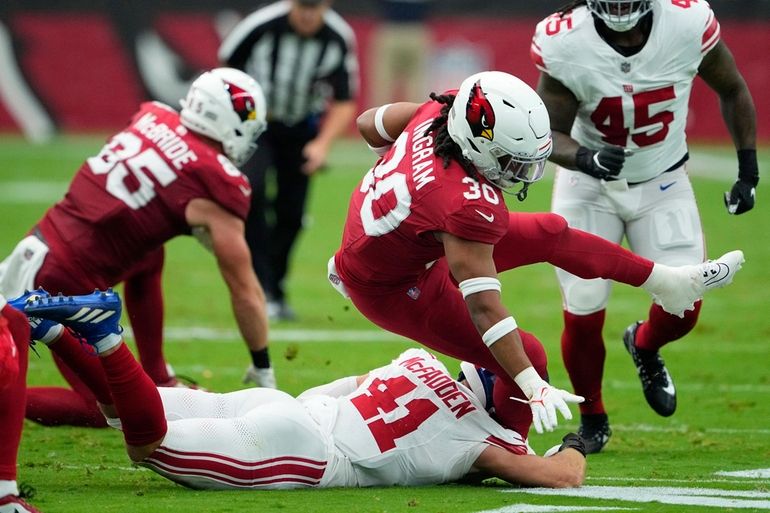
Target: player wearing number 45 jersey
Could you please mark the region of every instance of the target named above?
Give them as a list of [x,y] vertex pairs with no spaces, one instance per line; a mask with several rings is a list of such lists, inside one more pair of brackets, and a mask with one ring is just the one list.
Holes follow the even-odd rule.
[[[498,272],[533,263],[547,262],[586,278],[606,278],[646,288],[669,311],[680,315],[707,289],[700,266],[675,268],[653,263],[599,237],[571,228],[559,215],[508,213],[502,191],[520,186],[517,196],[523,200],[528,186],[542,176],[544,163],[552,148],[548,114],[540,98],[530,87],[511,75],[492,71],[467,77],[458,90],[435,96],[424,104],[402,103],[371,109],[358,118],[359,131],[381,157],[352,194],[341,247],[329,262],[329,281],[375,324],[451,356],[486,367],[499,377],[492,402],[502,424],[526,436],[533,420],[537,431],[553,429],[557,422],[556,411],[571,419],[568,403],[583,400],[547,383],[546,356],[536,337],[520,328],[501,302]],[[735,251],[730,279],[743,257]]]
[[[563,216],[573,226],[619,243],[625,236],[633,252],[664,264],[677,265],[701,263],[705,256],[701,222],[685,164],[688,159],[685,131],[689,96],[696,73],[719,95],[724,120],[738,152],[738,179],[724,198],[729,214],[741,214],[753,208],[759,175],[755,147],[756,116],[751,96],[725,43],[720,40],[720,25],[706,0],[578,0],[538,24],[531,48],[532,59],[541,73],[538,91],[549,111],[555,146],[550,159],[559,165],[554,187],[552,211]],[[587,440],[589,452],[597,452],[607,443],[611,432],[600,392],[605,351],[602,332],[611,283],[600,280],[585,280],[563,268],[557,271],[564,298],[563,358],[576,393],[583,395],[581,432]],[[652,304],[647,321],[631,323],[622,339],[637,368],[648,404],[662,416],[672,415],[676,407],[675,386],[658,352],[662,346],[686,335],[696,325],[701,303],[682,317],[671,315]]]
[[[223,278],[230,289],[235,316],[249,349],[263,356],[265,372],[272,373],[267,358],[267,327],[262,290],[249,264],[250,254],[243,235],[251,190],[247,180],[236,167],[253,152],[256,138],[265,128],[265,104],[260,86],[244,72],[223,67],[201,75],[193,84],[180,112],[157,102],[143,104],[126,128],[112,137],[99,153],[87,159],[75,175],[64,199],[52,206],[0,267],[0,292],[11,298],[40,285],[56,293],[82,293],[124,282],[127,307],[142,363],[156,385],[171,386],[177,381],[168,373],[162,351],[163,305],[161,282],[164,243],[175,236],[195,233],[214,252]],[[27,416],[47,424],[103,425],[104,421],[88,388],[83,382],[84,371],[75,375],[72,361],[61,364],[63,358],[79,358],[98,375],[102,371],[76,344],[73,348],[52,346],[60,368],[73,389],[37,388],[29,389]],[[50,343],[55,333],[34,332],[40,341]],[[111,402],[107,393],[99,402]],[[262,384],[269,387],[273,375]],[[13,423],[0,423],[4,430]]]

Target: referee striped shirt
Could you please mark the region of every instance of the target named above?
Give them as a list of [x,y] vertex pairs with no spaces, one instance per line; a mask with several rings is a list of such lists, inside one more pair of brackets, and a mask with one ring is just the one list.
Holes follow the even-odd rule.
[[323,27],[313,37],[301,37],[289,25],[288,14],[292,4],[288,1],[281,1],[262,8],[243,19],[224,40],[219,50],[219,61],[228,66],[243,70],[257,80],[263,88],[268,103],[268,120],[291,126],[324,111],[327,102],[331,99],[338,101],[352,100],[358,93],[359,75],[355,39],[352,29],[337,13],[330,9],[325,12]]

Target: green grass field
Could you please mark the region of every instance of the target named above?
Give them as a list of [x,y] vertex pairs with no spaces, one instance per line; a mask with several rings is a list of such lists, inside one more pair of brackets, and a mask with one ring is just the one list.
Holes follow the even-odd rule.
[[[46,428],[27,422],[19,460],[19,480],[38,489],[32,502],[46,512],[266,511],[343,512],[471,512],[630,511],[693,512],[770,510],[770,257],[767,185],[760,186],[758,208],[744,216],[728,217],[720,197],[734,180],[736,165],[732,149],[696,147],[691,165],[711,257],[735,248],[743,249],[748,261],[730,288],[709,293],[698,325],[687,338],[662,351],[679,391],[679,409],[671,419],[658,418],[645,404],[633,365],[619,341],[625,326],[645,315],[650,300],[643,291],[619,285],[614,288],[605,331],[607,354],[604,391],[615,435],[604,452],[589,458],[587,482],[579,497],[533,494],[499,483],[481,487],[458,486],[269,492],[198,492],[179,487],[149,471],[132,467],[123,451],[121,435],[113,430]],[[288,293],[300,321],[272,325],[272,356],[281,388],[293,393],[344,375],[358,374],[388,361],[411,343],[375,329],[325,282],[326,262],[339,243],[349,192],[373,160],[362,144],[347,140],[336,147],[329,170],[314,181],[307,226],[294,257]],[[212,391],[235,390],[249,359],[244,344],[238,339],[225,288],[211,256],[189,238],[179,238],[168,245],[164,282],[166,299],[167,357],[179,373],[192,376]],[[0,139],[0,256],[6,255],[46,208],[60,197],[81,161],[102,146],[99,138],[65,138],[44,146],[32,146],[13,136]],[[548,351],[552,381],[558,386],[569,387],[560,357],[561,302],[553,269],[543,264],[508,272],[502,277],[505,302],[522,326],[538,335]],[[39,358],[31,354],[29,385],[63,384],[44,347]],[[549,209],[550,178],[534,186],[526,203],[510,202],[511,208],[533,211]],[[531,445],[540,453],[557,442],[566,431],[577,429],[576,421],[562,421],[557,433],[531,436]],[[724,475],[717,472],[765,469],[760,479]],[[770,170],[768,151],[763,152],[759,167]],[[458,363],[444,358],[452,371]]]

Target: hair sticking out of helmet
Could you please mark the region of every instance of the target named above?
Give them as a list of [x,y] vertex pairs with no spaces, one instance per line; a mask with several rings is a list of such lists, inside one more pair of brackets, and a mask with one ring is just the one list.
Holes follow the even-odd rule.
[[225,154],[237,167],[243,165],[256,149],[256,140],[266,127],[266,102],[261,88],[255,80],[242,71],[230,68],[216,68],[203,74],[194,80],[185,99],[181,100],[182,109],[180,115],[181,123],[191,130],[221,143]]
[[527,185],[542,178],[546,160],[552,151],[552,143],[549,116],[543,102],[534,90],[521,80],[509,74],[496,71],[487,71],[467,77],[461,85],[448,115],[447,127],[450,137],[460,148],[464,158],[471,162],[481,175],[504,191],[519,183],[524,185],[518,194],[520,200],[525,198]]
[[465,380],[467,386],[477,398],[484,409],[491,413],[494,411],[493,396],[493,390],[496,379],[496,376],[491,371],[468,362],[461,362],[460,366],[461,371],[458,377],[457,381],[461,381]]
[[652,0],[587,0],[586,4],[589,11],[596,17],[602,20],[607,27],[612,30],[618,32],[625,32],[636,26],[643,17],[652,10]]

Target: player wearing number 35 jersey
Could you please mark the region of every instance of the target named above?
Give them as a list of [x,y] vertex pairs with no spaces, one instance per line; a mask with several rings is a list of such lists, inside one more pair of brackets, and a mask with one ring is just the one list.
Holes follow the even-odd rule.
[[[83,293],[124,283],[127,306],[143,365],[155,383],[172,387],[177,381],[169,375],[162,351],[163,303],[161,281],[165,242],[179,235],[198,234],[215,254],[223,277],[231,291],[236,318],[250,350],[265,350],[268,341],[261,287],[248,263],[249,251],[243,236],[243,226],[249,207],[251,188],[236,166],[253,151],[256,137],[265,129],[265,107],[260,86],[243,72],[222,67],[202,75],[193,84],[180,112],[160,103],[143,103],[126,128],[110,138],[101,151],[87,159],[76,173],[64,198],[52,206],[0,267],[0,292],[10,299],[41,285],[52,292]],[[47,424],[103,425],[103,418],[83,380],[73,374],[73,364],[61,365],[61,359],[56,360],[73,389],[37,388],[29,389],[27,416]],[[82,356],[86,366],[92,358],[76,348],[71,357]],[[39,334],[45,344],[51,341],[53,335]],[[56,355],[66,352],[66,348],[52,346]],[[110,402],[108,393],[98,401]]]
[[[560,165],[554,187],[552,211],[563,216],[570,225],[619,243],[625,235],[632,250],[638,254],[669,265],[695,264],[704,260],[704,243],[698,209],[684,164],[688,159],[685,130],[688,102],[696,73],[719,95],[723,115],[738,152],[738,179],[724,200],[730,214],[740,214],[753,208],[758,172],[755,147],[755,114],[751,96],[726,45],[720,40],[720,25],[706,0],[577,0],[537,24],[530,55],[541,74],[538,90],[550,113],[555,149],[550,159]],[[611,434],[600,391],[604,356],[602,330],[611,284],[600,280],[585,280],[563,269],[557,271],[564,298],[563,358],[576,393],[587,398],[581,406],[581,433],[588,439],[588,452],[600,451]],[[695,326],[701,302],[682,318],[668,314],[655,304],[650,308],[648,321],[630,324],[623,340],[636,365],[647,401],[656,412],[667,417],[676,409],[675,387],[657,351],[664,345],[687,334]]]
[[526,436],[532,421],[537,431],[554,429],[557,410],[570,419],[568,404],[583,399],[547,384],[546,358],[540,341],[520,328],[501,302],[498,272],[537,262],[548,262],[587,278],[602,277],[656,290],[669,279],[691,291],[675,299],[679,292],[664,292],[666,307],[677,313],[692,305],[694,288],[680,281],[682,272],[656,265],[598,237],[568,227],[561,217],[551,214],[509,214],[502,191],[519,187],[517,197],[523,200],[528,186],[542,176],[544,161],[551,151],[549,120],[541,100],[531,88],[511,75],[490,71],[468,77],[456,92],[434,95],[425,104],[399,103],[368,110],[357,119],[360,132],[380,158],[353,192],[340,248],[329,262],[329,281],[344,295],[348,296],[361,313],[378,325],[448,355],[486,367],[500,377],[493,399],[496,413],[502,424]]

